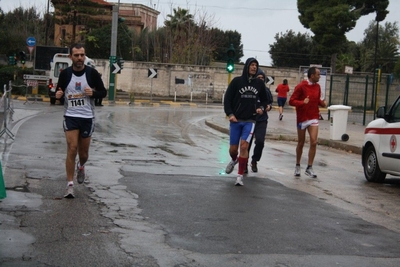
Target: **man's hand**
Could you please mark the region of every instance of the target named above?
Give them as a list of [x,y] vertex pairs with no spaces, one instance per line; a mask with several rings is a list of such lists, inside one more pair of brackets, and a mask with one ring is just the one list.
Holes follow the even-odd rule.
[[263,115],[263,109],[259,108],[257,110],[256,108],[256,113],[261,115],[262,113]]
[[229,118],[229,121],[232,122],[237,122],[237,120],[235,116],[233,115],[232,114]]
[[93,96],[93,89],[89,87],[86,87],[84,90],[84,91],[87,97],[88,96],[90,97]]
[[58,88],[56,94],[56,99],[61,99],[61,97],[62,97],[64,93],[61,88]]
[[307,96],[304,100],[304,104],[308,104],[309,102],[309,96]]

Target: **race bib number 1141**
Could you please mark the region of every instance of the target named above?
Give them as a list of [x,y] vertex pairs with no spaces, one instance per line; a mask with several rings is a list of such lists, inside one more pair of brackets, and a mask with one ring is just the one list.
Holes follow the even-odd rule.
[[68,101],[68,105],[69,107],[73,107],[84,106],[85,104],[85,100],[83,99],[69,99]]

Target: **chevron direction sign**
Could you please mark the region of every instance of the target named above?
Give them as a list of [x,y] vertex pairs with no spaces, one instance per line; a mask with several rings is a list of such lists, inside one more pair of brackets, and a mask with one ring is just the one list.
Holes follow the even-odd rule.
[[112,73],[115,74],[120,73],[121,68],[120,67],[117,63],[113,63],[113,69]]
[[152,79],[153,78],[157,78],[157,69],[149,68],[148,71],[148,78]]
[[265,81],[267,85],[271,85],[274,84],[274,76],[266,76],[266,81]]

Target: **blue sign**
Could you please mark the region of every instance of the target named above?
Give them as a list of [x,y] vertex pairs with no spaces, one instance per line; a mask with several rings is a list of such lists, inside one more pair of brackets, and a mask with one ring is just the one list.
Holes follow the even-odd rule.
[[30,46],[35,46],[36,44],[36,39],[33,37],[28,37],[26,41],[27,45]]

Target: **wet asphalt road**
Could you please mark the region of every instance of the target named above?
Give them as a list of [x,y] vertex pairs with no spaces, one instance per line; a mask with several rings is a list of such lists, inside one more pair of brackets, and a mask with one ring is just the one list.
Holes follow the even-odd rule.
[[[320,148],[316,160],[320,176],[316,181],[303,176],[299,179],[293,179],[294,143],[267,142],[259,174],[251,173],[245,179],[245,187],[234,187],[235,172],[227,176],[223,171],[228,161],[228,136],[206,127],[203,120],[222,111],[214,108],[131,107],[127,106],[103,107],[97,111],[97,126],[93,138],[87,170],[90,184],[76,186],[76,198],[72,200],[62,199],[65,182],[64,166],[65,142],[61,126],[62,109],[58,106],[28,107],[38,112],[31,117],[15,122],[16,141],[3,143],[3,170],[7,178],[8,198],[0,203],[0,232],[7,237],[0,247],[1,266],[400,266],[398,209],[395,205],[400,189],[398,185],[373,188],[364,182],[358,155]],[[361,204],[370,198],[371,208]],[[382,207],[382,202],[390,207]]]

